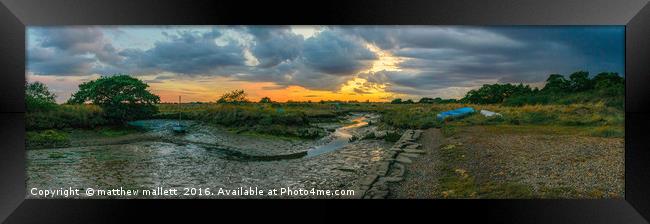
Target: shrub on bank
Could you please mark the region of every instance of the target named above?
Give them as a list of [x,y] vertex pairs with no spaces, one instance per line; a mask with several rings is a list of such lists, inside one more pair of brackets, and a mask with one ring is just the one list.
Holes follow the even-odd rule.
[[103,117],[101,108],[93,105],[58,105],[54,108],[47,111],[26,113],[25,118],[26,126],[26,130],[39,130],[54,129],[77,128],[93,128],[97,126],[108,124],[108,121]]
[[66,147],[70,146],[70,140],[68,134],[64,132],[55,130],[46,130],[44,131],[39,131],[27,132],[26,139],[26,144],[27,148],[49,148]]

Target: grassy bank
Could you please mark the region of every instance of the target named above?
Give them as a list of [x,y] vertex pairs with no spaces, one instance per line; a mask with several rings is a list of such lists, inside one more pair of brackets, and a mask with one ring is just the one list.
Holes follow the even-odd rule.
[[[444,126],[501,125],[542,125],[552,127],[566,127],[570,129],[576,127],[583,127],[590,130],[593,135],[609,137],[622,137],[624,128],[624,112],[618,109],[606,106],[602,103],[589,104],[551,105],[536,105],[514,106],[492,105],[456,104],[410,105],[400,105],[387,108],[381,120],[388,125],[400,128],[427,128]],[[436,121],[436,115],[440,112],[467,106],[471,107],[478,111],[482,109],[498,112],[503,116],[486,117],[477,113],[460,119],[444,122]]]
[[[148,118],[169,119],[177,119],[180,110],[184,119],[196,120],[226,127],[238,133],[246,133],[254,135],[267,135],[294,138],[314,139],[326,135],[325,131],[313,125],[319,122],[342,122],[339,117],[354,112],[368,112],[382,114],[380,127],[384,129],[422,129],[434,127],[443,127],[447,131],[453,131],[453,126],[488,126],[504,131],[515,128],[524,128],[530,125],[545,126],[548,133],[578,132],[586,135],[606,137],[624,137],[624,114],[621,110],[607,106],[603,103],[559,105],[533,105],[515,106],[460,104],[456,103],[442,104],[400,104],[378,103],[256,103],[234,104],[200,103],[187,103],[180,106],[176,104],[157,104],[159,112]],[[93,105],[59,105],[48,111],[26,113],[26,130],[33,134],[27,136],[30,141],[42,142],[46,141],[57,142],[56,145],[65,145],[65,135],[52,132],[46,133],[42,131],[51,130],[63,131],[71,129],[94,130],[99,127],[119,126],[124,124],[115,124],[104,118],[101,108]],[[436,115],[440,112],[466,106],[472,107],[477,111],[483,109],[497,112],[503,115],[488,118],[476,113],[461,119],[442,122],[436,119]]]
[[26,127],[27,131],[36,130],[40,130],[55,129],[60,130],[68,128],[92,128],[109,124],[108,120],[105,119],[101,108],[94,105],[57,105],[46,111],[32,112],[28,112],[25,117]]
[[140,130],[132,127],[119,125],[113,125],[111,126],[100,126],[89,129],[87,128],[83,129],[67,128],[59,130],[54,129],[27,131],[26,134],[26,149],[55,148],[81,146],[90,144],[99,143],[106,140],[111,141],[109,140],[142,132]]

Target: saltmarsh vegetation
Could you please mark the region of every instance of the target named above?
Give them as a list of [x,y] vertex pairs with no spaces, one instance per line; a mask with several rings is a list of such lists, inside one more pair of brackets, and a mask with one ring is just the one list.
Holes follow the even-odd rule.
[[[379,128],[388,130],[419,129],[442,127],[444,132],[453,131],[455,126],[481,125],[498,127],[503,130],[519,129],[561,131],[568,130],[573,133],[605,137],[622,137],[624,133],[624,78],[615,73],[600,73],[592,77],[586,72],[580,71],[569,75],[568,79],[558,74],[549,75],[543,88],[534,88],[521,84],[487,84],[478,89],[471,90],[460,100],[422,97],[419,101],[396,99],[386,103],[346,101],[295,102],[276,103],[266,96],[256,103],[248,100],[245,90],[231,91],[209,103],[185,103],[180,109],[185,119],[196,120],[226,127],[236,132],[312,139],[323,136],[326,132],[313,124],[323,122],[342,122],[339,117],[354,112],[368,112],[381,114]],[[79,90],[64,105],[55,104],[55,96],[43,83],[26,83],[26,121],[28,140],[39,139],[38,135],[47,130],[40,139],[52,138],[58,147],[65,133],[53,134],[72,129],[94,129],[107,126],[124,127],[127,121],[138,119],[163,118],[176,119],[179,111],[177,104],[161,103],[158,97],[147,90],[147,84],[128,75],[116,74],[81,84]],[[485,117],[477,113],[458,120],[437,121],[436,115],[440,112],[466,106],[498,112],[504,116]],[[388,136],[390,141],[396,136]]]
[[[382,118],[385,123],[398,128],[425,128],[445,126],[485,125],[508,126],[533,126],[539,129],[561,129],[565,128],[575,130],[580,134],[605,137],[622,137],[624,133],[624,78],[615,73],[603,72],[590,78],[589,73],[582,70],[569,75],[569,80],[558,74],[549,75],[543,88],[532,88],[528,85],[498,84],[487,84],[478,89],[469,91],[461,100],[423,99],[417,104],[404,104],[401,99],[392,101],[393,109],[388,110]],[[466,106],[498,112],[504,116],[485,117],[479,114],[474,114],[458,120],[440,122],[435,119],[436,114],[440,112]]]
[[[128,75],[117,74],[112,76],[107,76],[80,84],[79,89],[64,105],[58,105],[54,100],[56,96],[43,84],[38,82],[26,83],[26,117],[27,143],[28,147],[63,147],[69,144],[68,132],[72,129],[93,129],[103,126],[125,127],[126,122],[131,120],[147,118],[157,113],[157,105],[159,101],[159,97],[147,91],[148,85],[141,81]],[[117,135],[128,132],[114,131],[109,135]],[[107,128],[101,128],[102,133],[106,132]]]

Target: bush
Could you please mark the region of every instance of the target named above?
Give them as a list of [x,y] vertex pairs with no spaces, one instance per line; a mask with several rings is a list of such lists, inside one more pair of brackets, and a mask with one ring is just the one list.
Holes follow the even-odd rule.
[[46,131],[34,132],[28,132],[26,138],[26,144],[28,148],[42,148],[49,147],[53,148],[70,146],[70,142],[69,137],[67,133],[55,130],[44,130]]
[[93,105],[59,105],[50,111],[38,112],[27,112],[25,118],[26,126],[26,130],[39,130],[54,129],[77,128],[93,128],[100,125],[104,125],[109,123],[103,116],[101,108]]
[[[223,94],[217,101],[217,103],[221,103],[240,104],[247,103],[248,101],[246,98],[247,95],[244,90],[233,90],[233,91]],[[266,97],[262,99],[261,103],[266,103],[270,102],[270,98]]]
[[419,129],[435,127],[438,122],[436,116],[438,112],[431,107],[424,105],[401,105],[392,108],[385,112],[381,118],[381,121],[391,126],[399,128],[410,129]]
[[54,109],[57,105],[55,101],[56,95],[50,92],[46,85],[42,83],[38,82],[32,83],[26,83],[25,90],[25,94],[26,112],[39,112],[48,111]]

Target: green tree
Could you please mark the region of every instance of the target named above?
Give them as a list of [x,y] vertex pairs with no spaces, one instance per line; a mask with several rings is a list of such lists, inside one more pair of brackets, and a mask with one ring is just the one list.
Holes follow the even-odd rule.
[[[609,103],[609,105],[614,105],[615,103],[617,107],[622,108],[624,104],[625,88],[625,79],[616,73],[608,72],[598,73],[592,80],[593,86],[594,91],[601,97],[614,97],[612,98],[619,102]],[[614,100],[608,100],[611,102]]]
[[464,102],[480,104],[487,104],[502,103],[506,99],[513,96],[528,94],[533,91],[530,86],[521,84],[517,85],[513,85],[509,83],[507,84],[485,84],[480,88],[476,90],[470,90],[466,95],[461,101]]
[[602,89],[614,86],[620,85],[624,85],[624,78],[623,78],[617,74],[619,73],[609,72],[604,72],[597,74],[592,80],[595,89]]
[[25,88],[25,96],[26,110],[27,112],[44,111],[50,110],[56,107],[55,99],[56,95],[53,93],[51,93],[46,85],[40,82],[26,83]]
[[569,77],[571,85],[571,90],[574,91],[578,92],[587,90],[591,88],[591,81],[589,78],[589,73],[585,71],[578,71],[578,72],[571,73]]
[[435,102],[436,101],[432,98],[425,97],[421,98],[418,102],[418,103],[423,104],[431,104]]
[[246,98],[247,95],[244,90],[233,90],[233,91],[223,94],[217,101],[217,103],[234,103],[236,104],[248,102]]
[[402,103],[402,99],[400,98],[396,98],[395,100],[394,98],[391,102],[391,104],[401,104]]
[[72,104],[80,104],[90,102],[100,106],[103,110],[104,116],[115,122],[125,122],[129,120],[145,118],[157,113],[157,107],[154,105],[160,102],[160,98],[147,90],[148,85],[140,80],[124,74],[116,74],[112,76],[104,76],[96,80],[85,82],[79,85],[79,90],[71,96],[68,102]]
[[272,102],[270,98],[268,97],[264,97],[258,102],[261,103],[270,103]]
[[564,92],[569,90],[572,84],[561,75],[559,74],[552,74],[547,78],[546,83],[542,90],[544,91],[557,92]]

